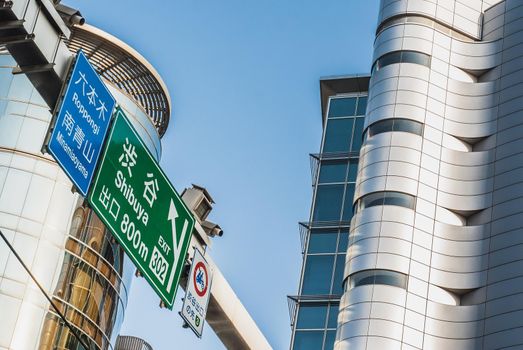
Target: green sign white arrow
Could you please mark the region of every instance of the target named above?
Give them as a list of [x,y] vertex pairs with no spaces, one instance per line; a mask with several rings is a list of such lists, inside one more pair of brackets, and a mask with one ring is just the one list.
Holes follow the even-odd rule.
[[[183,220],[183,227],[181,231],[181,238],[179,241],[176,236],[176,232],[178,232],[176,228],[176,220],[179,216],[175,205],[171,199],[169,210],[168,219],[171,223],[171,229],[172,235],[174,256],[180,256],[181,250],[183,247],[184,239],[187,235],[189,224],[188,220]],[[172,268],[167,287],[168,292],[171,290],[175,275],[176,270]],[[185,253],[187,250],[186,246]]]
[[117,109],[114,121],[94,183],[88,197],[89,204],[110,230],[143,275],[155,290],[167,307],[171,309],[172,307],[194,225],[194,219],[168,179],[125,116],[121,109]]

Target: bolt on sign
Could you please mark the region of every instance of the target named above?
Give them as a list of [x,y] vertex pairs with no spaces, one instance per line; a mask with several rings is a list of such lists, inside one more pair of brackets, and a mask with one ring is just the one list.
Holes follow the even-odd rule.
[[89,204],[113,234],[142,274],[157,293],[168,308],[172,309],[177,288],[194,225],[194,218],[171,184],[162,170],[128,120],[121,109],[117,107],[114,120],[95,180],[88,197]]
[[88,61],[83,52],[79,50],[59,109],[53,127],[51,136],[47,145],[47,149],[75,185],[78,190],[85,198],[92,180],[98,159],[101,153],[103,144],[109,125],[113,109],[115,105],[115,100],[97,73]]
[[198,337],[202,336],[204,321],[205,319],[211,292],[212,276],[211,268],[199,250],[195,248],[192,264],[186,288],[186,293],[180,314],[185,321],[191,328]]

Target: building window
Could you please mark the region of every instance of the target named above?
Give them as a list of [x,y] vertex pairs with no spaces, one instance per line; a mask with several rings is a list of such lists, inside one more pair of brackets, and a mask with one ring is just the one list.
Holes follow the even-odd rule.
[[359,96],[357,97],[339,97],[331,98],[329,103],[328,119],[335,118],[357,116],[361,116],[365,114],[367,103],[367,96]]
[[322,185],[317,187],[315,204],[313,216],[313,221],[339,221],[341,212],[345,185],[340,184],[338,185]]
[[347,170],[348,162],[347,160],[330,160],[326,161],[321,161],[321,167],[319,177],[319,183],[332,183],[345,182]]
[[359,152],[363,133],[364,117],[352,117],[350,118],[341,118],[328,120],[325,132],[325,139],[322,152],[325,153],[350,152]]
[[325,160],[321,161],[313,215],[313,221],[317,222],[322,221],[350,221],[353,214],[353,202],[355,190],[355,183],[358,167],[358,159],[344,159],[340,160]]
[[326,295],[330,294],[333,271],[335,259],[335,255],[310,255],[306,257],[305,268],[303,279],[302,294],[307,295],[313,295],[315,294]]
[[330,118],[348,116],[352,116],[355,114],[357,101],[357,97],[352,97],[348,98],[335,98],[330,100],[328,117]]
[[361,115],[365,115],[367,103],[368,96],[360,96],[358,100],[358,104],[357,108],[356,115],[360,116]]
[[396,131],[401,132],[405,132],[414,134],[422,136],[423,130],[423,124],[419,122],[413,120],[400,118],[395,118],[393,119],[387,119],[376,122],[369,126],[366,130],[364,134],[364,139],[366,139],[382,133]]
[[431,56],[420,52],[414,51],[404,50],[406,51],[396,51],[385,54],[377,59],[374,63],[371,70],[372,74],[386,66],[393,64],[400,63],[412,63],[430,67],[431,60]]
[[355,189],[355,184],[351,183],[347,184],[344,202],[344,206],[342,218],[342,221],[350,221],[353,215],[353,204]]
[[334,268],[334,273],[332,287],[330,295],[339,295],[343,294],[343,275],[344,271],[346,254],[339,254],[336,256],[336,260]]
[[373,270],[367,270],[361,271],[351,274],[348,278],[348,288],[349,290],[359,286],[376,284],[387,285],[398,287],[406,289],[407,285],[407,275],[399,272],[388,270],[377,269]]
[[313,229],[310,233],[305,260],[305,268],[302,285],[302,295],[312,295],[316,294],[323,295],[341,295],[343,291],[343,274],[345,263],[345,259],[348,243],[348,232],[338,229]]
[[350,143],[352,135],[354,120],[354,118],[344,118],[342,119],[333,119],[328,121],[327,124],[325,134],[325,139],[323,147],[323,153],[346,152],[350,152]]
[[361,117],[355,119],[355,123],[354,132],[352,139],[351,152],[356,152],[360,150],[362,144],[363,134],[364,119],[365,118]]
[[325,328],[325,324],[327,316],[327,310],[328,312],[327,304],[302,303],[299,309],[297,321],[297,329],[321,329]]
[[347,250],[348,242],[348,228],[344,229],[312,229],[310,232],[308,247],[307,252],[308,255],[315,254],[333,254],[337,253],[341,254],[345,254]]
[[329,230],[326,231],[322,230],[312,230],[310,234],[307,254],[328,253],[335,253],[337,245],[338,239],[338,230],[331,231]]
[[382,191],[370,193],[360,198],[355,204],[356,212],[358,212],[366,208],[374,206],[386,205],[399,206],[411,209],[414,209],[415,205],[415,197],[409,194],[404,193],[400,192],[390,191]]
[[359,159],[351,159],[349,162],[349,169],[347,182],[355,182],[356,180],[357,173],[358,169],[358,163]]
[[343,253],[335,254],[313,254],[307,255],[305,263],[305,269],[303,278],[302,295],[334,295],[341,296],[343,289],[343,275],[345,263],[345,250]]
[[295,336],[293,350],[316,350],[323,349],[323,343],[324,331],[296,331]]
[[339,309],[339,302],[306,302],[300,303],[297,318],[296,330],[294,342],[293,350],[332,350],[334,343],[337,324],[337,320]]
[[328,113],[323,135],[322,154],[317,158],[319,167],[314,169],[315,196],[311,218],[311,227],[307,232],[307,236],[300,289],[301,300],[298,304],[292,350],[332,350],[335,340],[339,303],[339,299],[343,292],[343,283],[346,255],[348,244],[348,222],[351,218],[356,176],[358,171],[358,156],[362,141],[365,110],[367,106],[367,96],[363,95],[345,96],[332,96],[329,100]]

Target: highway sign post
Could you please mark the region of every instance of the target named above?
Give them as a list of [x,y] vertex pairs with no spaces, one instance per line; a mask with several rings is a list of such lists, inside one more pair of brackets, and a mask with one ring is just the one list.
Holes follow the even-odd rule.
[[109,125],[113,109],[115,105],[115,100],[81,50],[77,54],[67,87],[55,120],[53,128],[47,147],[48,151],[55,159],[74,184],[79,192],[85,197],[90,185]]
[[88,197],[88,202],[101,219],[110,230],[143,275],[157,293],[168,308],[172,309],[176,292],[194,225],[194,218],[177,193],[120,108],[116,108],[114,120],[94,183]]
[[208,263],[198,249],[195,249],[186,289],[186,293],[180,314],[187,324],[188,324],[198,337],[202,336],[203,327],[211,292],[212,276],[212,272]]

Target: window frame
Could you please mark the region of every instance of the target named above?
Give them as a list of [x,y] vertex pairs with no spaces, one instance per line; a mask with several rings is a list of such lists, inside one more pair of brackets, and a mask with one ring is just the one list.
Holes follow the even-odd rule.
[[385,67],[389,65],[400,63],[410,63],[425,66],[431,68],[431,60],[432,56],[422,52],[413,50],[396,50],[384,54],[375,60],[372,65],[371,70],[371,75]]

